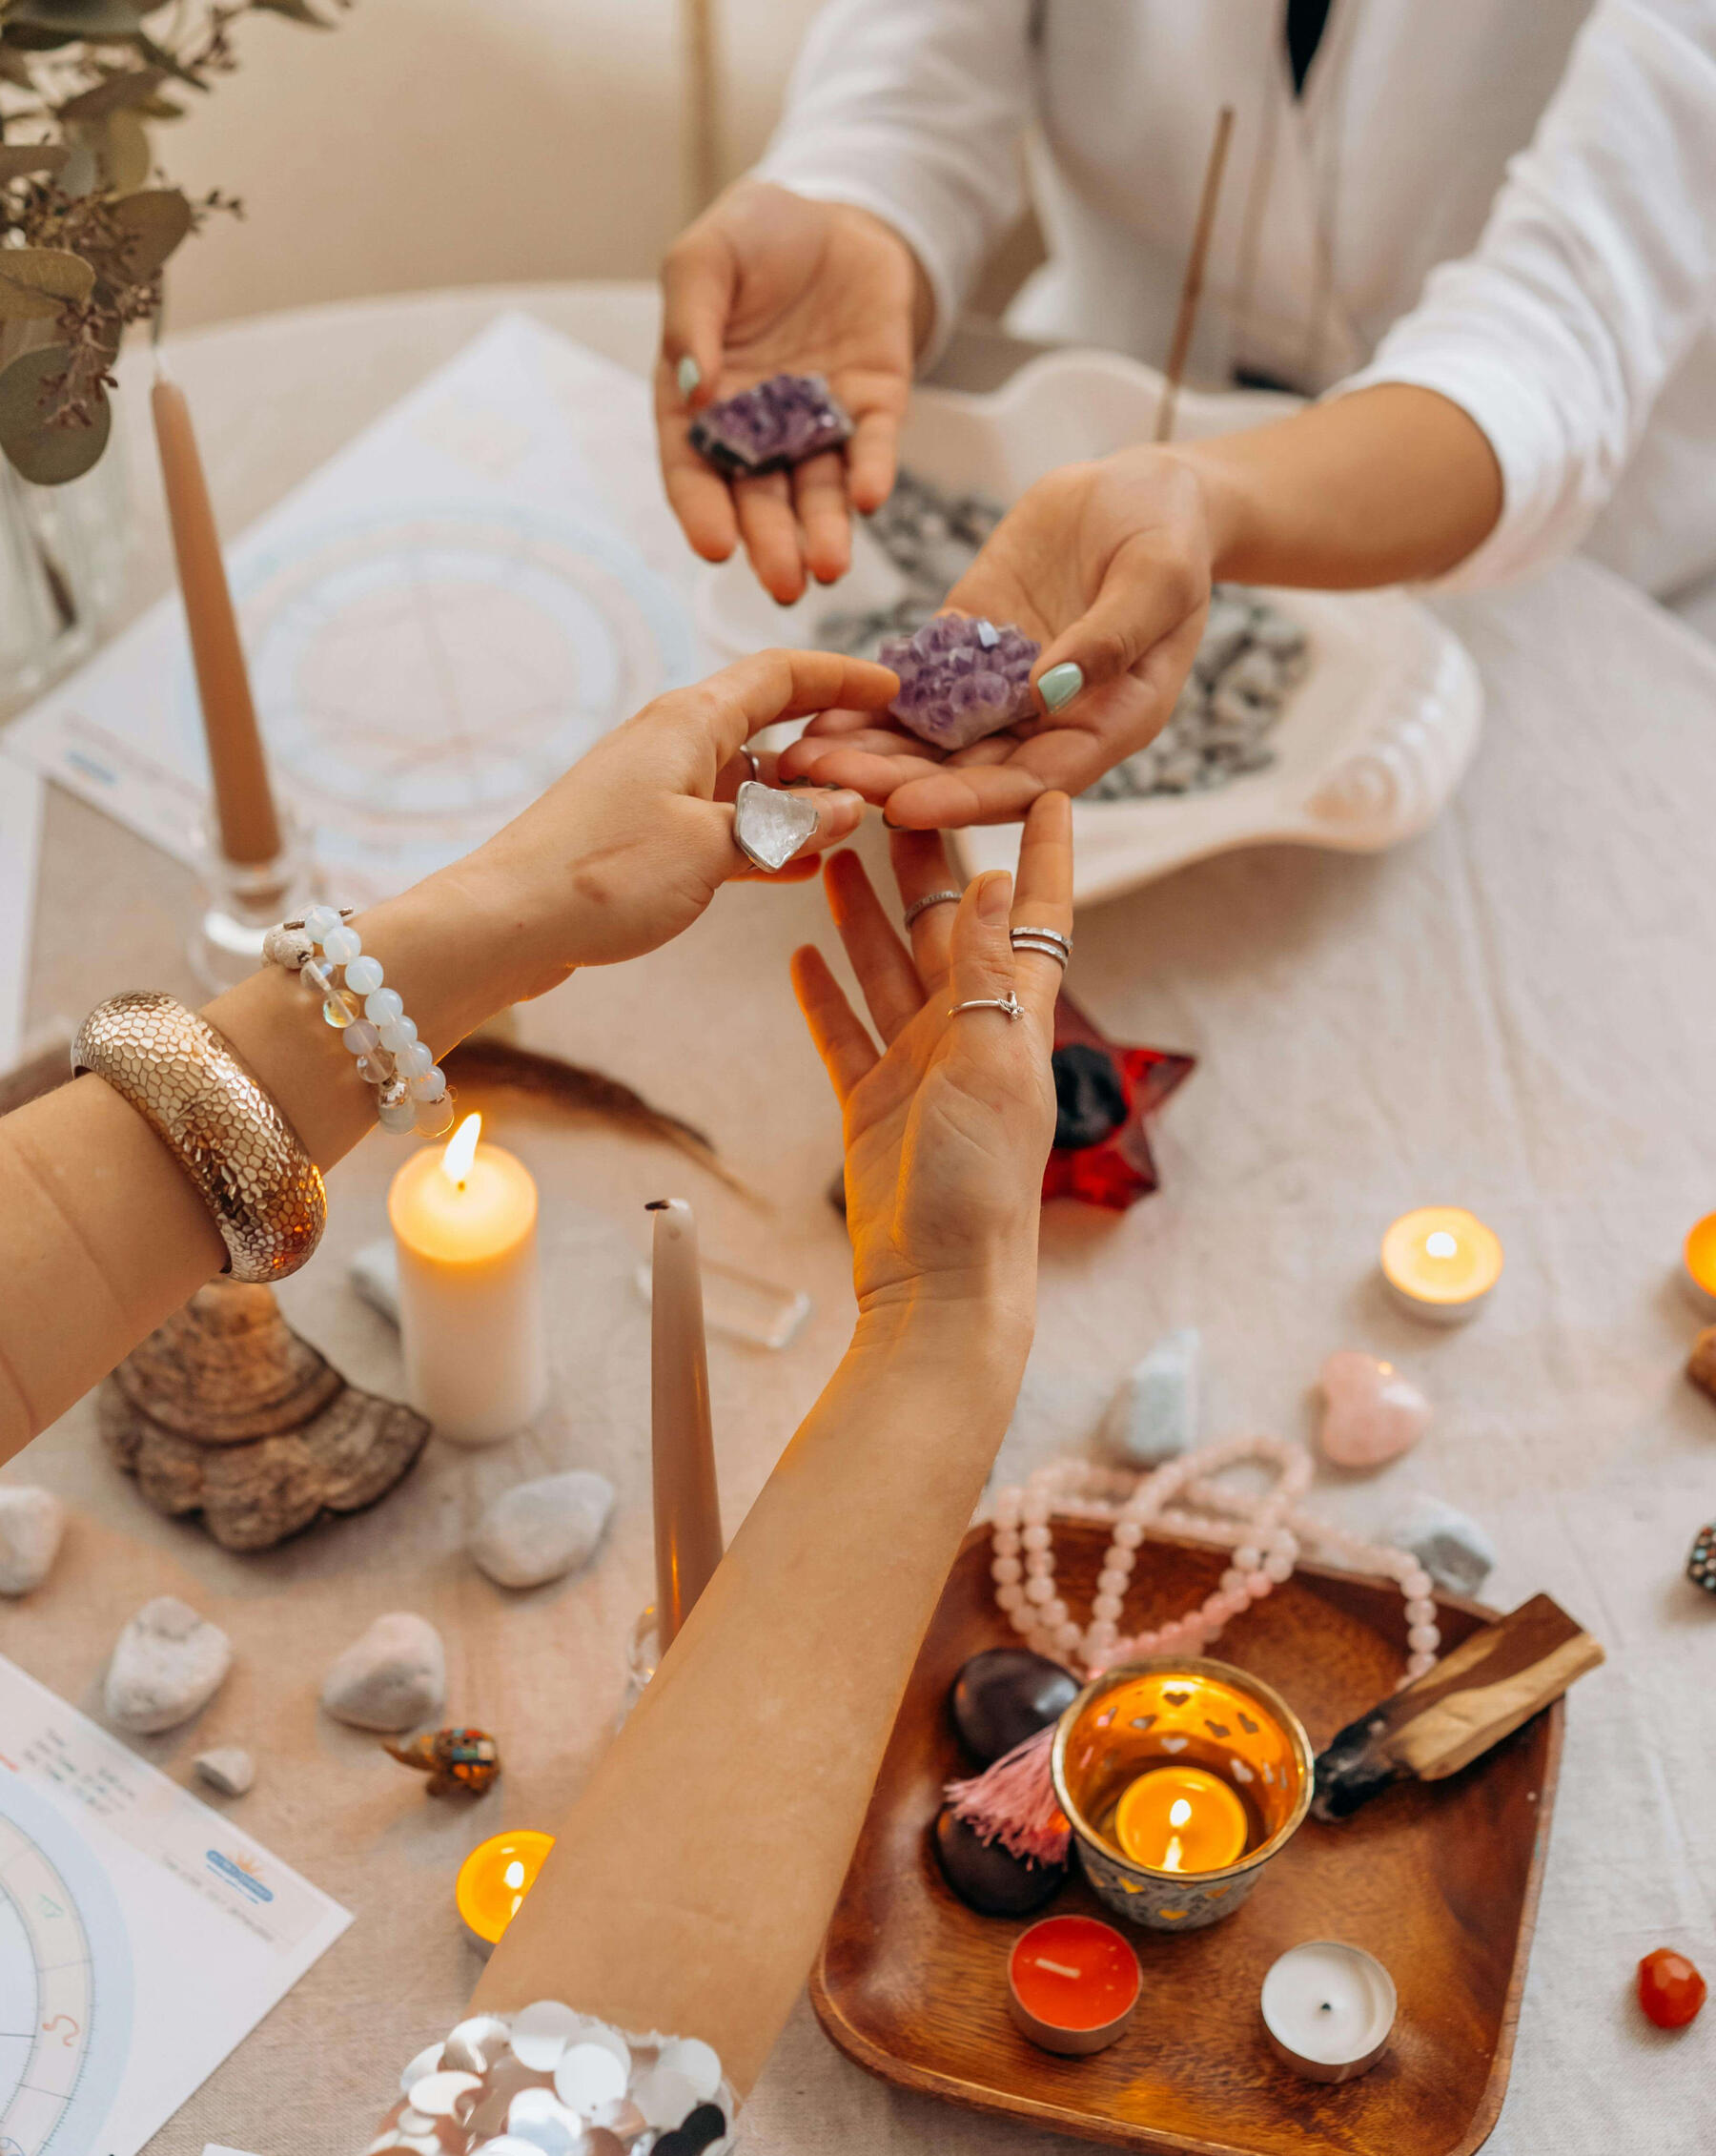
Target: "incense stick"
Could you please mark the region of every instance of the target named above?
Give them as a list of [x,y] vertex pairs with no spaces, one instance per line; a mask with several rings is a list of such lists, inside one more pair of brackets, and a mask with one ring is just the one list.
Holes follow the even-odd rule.
[[1185,274],[1154,437],[1158,444],[1172,441],[1177,396],[1189,353],[1201,294],[1205,267],[1235,116],[1232,106],[1223,106],[1219,112],[1204,178],[1192,248]]

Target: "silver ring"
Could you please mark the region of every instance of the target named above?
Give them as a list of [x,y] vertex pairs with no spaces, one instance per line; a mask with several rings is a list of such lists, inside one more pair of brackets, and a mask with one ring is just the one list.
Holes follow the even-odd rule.
[[1053,959],[1064,972],[1069,962],[1069,952],[1064,946],[1064,939],[1050,936],[1049,933],[1024,929],[1011,931],[1010,941],[1014,952],[1029,951]]
[[1072,951],[1072,942],[1071,937],[1052,928],[1032,924],[1026,924],[1010,931],[1011,938],[1016,947],[1022,938],[1031,938],[1047,942],[1055,946],[1070,958]]
[[945,903],[958,904],[964,895],[960,890],[948,889],[930,893],[915,900],[906,909],[903,918],[903,926],[909,930],[919,916],[928,910]]
[[970,999],[951,1006],[949,1016],[970,1011],[994,1009],[1003,1013],[1011,1022],[1024,1017],[1026,1014],[1011,988],[1004,997]]
[[759,760],[756,754],[747,744],[740,744],[737,753],[745,759],[749,769],[750,778],[754,781],[760,781],[761,776]]
[[733,840],[738,849],[753,866],[767,873],[779,873],[816,831],[819,819],[815,804],[798,792],[766,787],[756,780],[746,780],[740,785],[734,806]]

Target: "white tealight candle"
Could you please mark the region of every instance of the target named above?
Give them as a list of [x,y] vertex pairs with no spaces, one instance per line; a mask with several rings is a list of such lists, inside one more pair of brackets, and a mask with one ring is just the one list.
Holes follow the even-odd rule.
[[389,1216],[398,1250],[401,1335],[409,1396],[443,1438],[468,1446],[498,1442],[524,1427],[539,1414],[546,1399],[547,1380],[536,1238],[537,1191],[528,1170],[509,1151],[478,1142],[481,1118],[474,1114],[462,1122],[445,1147],[424,1147],[401,1167],[389,1191]]
[[1366,2072],[1388,2049],[1398,2003],[1395,1984],[1383,1965],[1361,1949],[1334,1941],[1318,1940],[1299,1944],[1277,1959],[1266,1975],[1261,1991],[1261,2011],[1269,2042],[1282,2062],[1303,2077],[1328,2083],[1345,2082]]
[[1416,1316],[1440,1324],[1458,1324],[1474,1316],[1500,1279],[1503,1263],[1502,1243],[1492,1230],[1469,1211],[1459,1207],[1424,1207],[1402,1216],[1389,1226],[1382,1241],[1380,1263],[1385,1281],[1399,1304]]

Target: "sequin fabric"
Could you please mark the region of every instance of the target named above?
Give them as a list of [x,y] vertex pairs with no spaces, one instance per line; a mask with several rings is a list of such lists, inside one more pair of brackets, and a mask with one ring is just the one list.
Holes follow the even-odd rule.
[[413,2061],[400,2078],[402,2093],[367,2155],[407,2149],[425,2156],[725,2156],[733,2149],[738,2103],[712,2047],[699,2040],[626,2033],[558,2002],[545,2000],[510,2016],[474,2015]]
[[326,1198],[322,1178],[269,1093],[216,1030],[175,999],[155,992],[132,992],[110,998],[86,1018],[72,1050],[72,1070],[101,1077],[152,1126],[175,1157],[214,1218],[229,1253],[228,1273],[239,1282],[271,1284],[298,1270],[315,1251],[326,1222]]

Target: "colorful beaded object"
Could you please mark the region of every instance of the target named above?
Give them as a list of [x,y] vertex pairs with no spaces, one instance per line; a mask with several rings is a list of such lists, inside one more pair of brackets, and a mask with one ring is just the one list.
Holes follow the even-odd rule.
[[445,1077],[394,988],[385,987],[382,964],[363,953],[360,934],[349,925],[351,910],[316,905],[301,919],[283,922],[268,932],[263,944],[264,960],[295,973],[319,1000],[323,1021],[339,1032],[363,1081],[375,1088],[378,1122],[396,1135],[413,1132],[431,1139],[446,1135],[454,1121],[453,1099]]
[[1704,1527],[1696,1537],[1687,1561],[1686,1575],[1694,1584],[1708,1592],[1716,1594],[1716,1522]]
[[727,2156],[739,2104],[713,2047],[699,2040],[626,2033],[557,2002],[543,2000],[509,2016],[476,2015],[459,2023],[446,2041],[420,2053],[401,2075],[402,2095],[366,2156],[402,2148],[441,2156]]
[[433,1797],[465,1791],[473,1795],[483,1795],[502,1773],[498,1742],[488,1733],[471,1726],[447,1727],[415,1736],[401,1746],[384,1740],[382,1749],[395,1759],[429,1776],[425,1793]]

